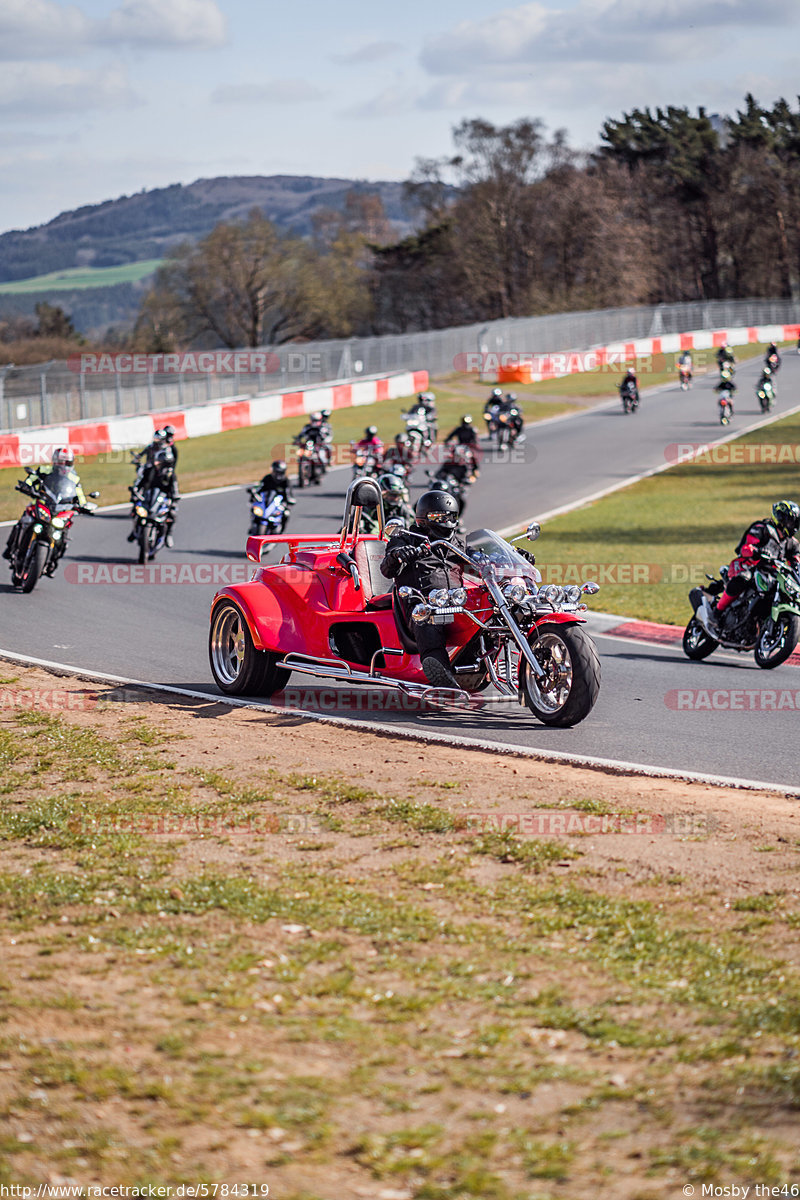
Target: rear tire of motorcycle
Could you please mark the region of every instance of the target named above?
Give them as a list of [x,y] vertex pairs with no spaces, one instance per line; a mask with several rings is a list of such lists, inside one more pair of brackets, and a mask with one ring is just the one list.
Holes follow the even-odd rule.
[[148,526],[148,550],[147,557],[149,561],[154,560],[158,548],[164,543],[164,535],[160,533],[158,528],[154,526]]
[[709,656],[717,647],[719,643],[710,636],[696,618],[692,617],[688,623],[684,632],[682,644],[685,655],[692,661],[700,661]]
[[139,527],[138,535],[139,549],[138,561],[140,565],[146,563],[148,548],[148,526],[144,524]]
[[22,579],[22,592],[26,594],[32,592],[43,572],[46,562],[48,554],[48,550],[47,546],[37,542],[30,557],[29,561],[30,565],[27,573]]
[[783,644],[775,654],[769,655],[764,653],[761,648],[761,636],[755,650],[754,655],[757,665],[763,669],[773,669],[786,661],[791,655],[800,639],[800,616],[783,613],[779,619],[779,624],[785,627]]
[[311,482],[312,470],[311,463],[304,458],[299,460],[298,467],[298,488],[302,488]]
[[594,706],[599,694],[601,670],[599,657],[594,643],[580,626],[542,625],[538,631],[540,636],[548,634],[560,640],[566,648],[571,662],[572,674],[572,685],[565,703],[556,711],[544,708],[538,703],[530,688],[531,671],[526,662],[521,664],[521,678],[523,697],[528,708],[540,721],[549,726],[566,728],[573,726],[586,718]]
[[220,690],[229,695],[268,697],[284,689],[290,678],[292,672],[276,665],[280,655],[273,652],[256,650],[246,621],[238,606],[229,600],[224,600],[215,608],[209,635],[209,656],[212,674]]

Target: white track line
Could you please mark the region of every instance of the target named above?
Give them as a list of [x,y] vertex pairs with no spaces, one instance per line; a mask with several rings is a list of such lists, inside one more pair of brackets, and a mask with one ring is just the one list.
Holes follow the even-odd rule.
[[120,684],[237,708],[245,708],[277,716],[288,714],[319,722],[418,742],[442,744],[450,748],[454,747],[554,762],[598,770],[608,774],[624,775],[631,774],[655,778],[667,778],[693,783],[746,790],[762,791],[800,799],[800,787],[795,784],[783,784],[741,779],[584,755],[498,743],[483,739],[409,729],[404,727],[318,713],[298,708],[276,709],[266,704],[173,686],[147,682],[40,659],[0,649],[0,659],[31,666],[41,667],[55,674],[111,684]]

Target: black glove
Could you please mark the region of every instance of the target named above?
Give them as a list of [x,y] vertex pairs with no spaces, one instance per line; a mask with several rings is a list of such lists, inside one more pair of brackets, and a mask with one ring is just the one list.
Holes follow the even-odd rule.
[[403,565],[407,565],[415,561],[422,556],[425,552],[422,547],[412,546],[402,546],[392,552],[396,561]]
[[517,547],[517,553],[521,555],[524,559],[530,563],[530,564],[535,565],[536,560],[534,554],[523,549]]

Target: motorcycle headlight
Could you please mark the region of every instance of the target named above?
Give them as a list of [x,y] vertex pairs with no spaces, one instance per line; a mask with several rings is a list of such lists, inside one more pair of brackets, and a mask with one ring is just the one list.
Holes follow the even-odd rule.
[[42,532],[42,525],[37,523],[33,527],[33,532],[37,534],[41,532]]
[[423,623],[429,620],[432,614],[432,610],[429,605],[423,604],[418,604],[412,611],[412,619],[417,623]]
[[52,523],[53,527],[57,529],[63,529],[66,521],[62,518],[53,518]]
[[435,607],[443,607],[448,605],[449,601],[449,591],[445,587],[431,590],[428,597],[429,604]]
[[144,506],[138,505],[135,509],[136,515],[142,518],[146,518],[148,515],[148,511]]
[[513,583],[506,586],[503,591],[503,594],[506,599],[517,604],[522,603],[527,597],[528,593],[524,584],[518,583]]
[[460,588],[455,588],[450,590],[449,595],[449,603],[455,606],[463,606],[467,600],[467,590],[462,587]]
[[50,519],[50,510],[46,507],[37,503],[36,509],[38,518],[41,520],[46,521]]
[[574,604],[580,600],[582,593],[580,586],[573,585],[565,588],[565,598],[567,603]]
[[263,508],[254,505],[252,511],[255,516],[262,516],[264,511]]
[[61,539],[62,535],[61,531],[57,530],[54,530],[52,535],[54,541]]
[[539,589],[539,599],[547,602],[552,605],[560,604],[563,600],[564,596],[564,591],[560,586],[552,584]]

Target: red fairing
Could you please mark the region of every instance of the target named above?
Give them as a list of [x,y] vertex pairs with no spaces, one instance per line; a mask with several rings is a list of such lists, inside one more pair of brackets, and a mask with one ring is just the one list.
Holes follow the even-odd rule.
[[545,624],[576,624],[585,623],[586,619],[586,615],[578,613],[553,612],[545,615],[535,621],[535,628]]

